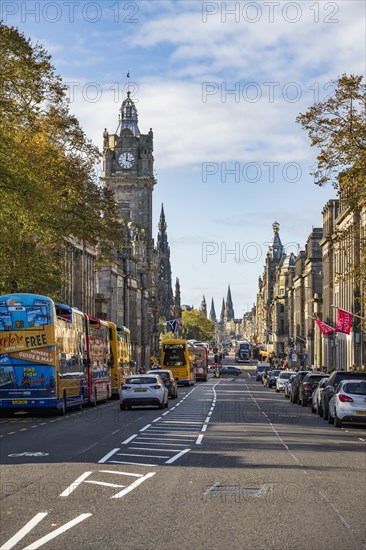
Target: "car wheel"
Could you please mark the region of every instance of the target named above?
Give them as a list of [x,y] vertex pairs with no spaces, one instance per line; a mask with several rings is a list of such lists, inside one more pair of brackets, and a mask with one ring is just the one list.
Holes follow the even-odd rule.
[[169,406],[168,398],[165,404],[165,408],[168,408]]
[[164,409],[164,399],[160,404],[159,402],[158,408],[160,409]]
[[312,403],[311,406],[311,411],[312,413],[316,413],[316,409],[314,407]]
[[324,420],[328,420],[329,416],[329,406],[328,408],[326,404],[325,403],[323,415]]
[[336,411],[335,412],[335,419],[334,417],[335,426],[341,428],[343,424],[341,419],[338,418]]
[[334,417],[331,416],[331,415],[329,411],[328,418],[328,423],[332,425],[333,423],[334,425]]
[[324,411],[323,413],[323,409],[321,405],[322,404],[319,404],[318,411],[319,416],[322,417],[323,417]]
[[279,393],[279,390],[276,386],[276,392]]
[[302,398],[302,403],[301,403],[304,408],[305,406],[306,408],[307,404],[306,398]]

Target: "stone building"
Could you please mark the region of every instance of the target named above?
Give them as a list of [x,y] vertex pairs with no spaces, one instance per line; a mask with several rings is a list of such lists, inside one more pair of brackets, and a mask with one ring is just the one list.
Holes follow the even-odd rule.
[[79,241],[69,238],[66,247],[63,265],[66,278],[66,283],[62,289],[62,298],[63,302],[77,308],[90,315],[95,315],[96,281],[96,270],[97,248],[86,245]]
[[284,255],[277,268],[275,282],[273,291],[272,314],[272,326],[273,348],[274,353],[278,356],[282,356],[289,353],[290,347],[289,336],[289,306],[288,302],[289,294],[289,289],[292,284],[292,280],[295,267],[295,257],[293,253],[288,256]]
[[124,239],[124,247],[120,250],[116,251],[114,261],[102,266],[97,273],[97,288],[96,313],[99,317],[108,319],[119,325],[125,325],[130,329],[133,355],[137,365],[149,365],[151,352],[156,354],[158,349],[158,308],[156,290],[158,264],[158,257],[154,247],[152,232],[152,193],[156,182],[153,172],[153,133],[151,129],[146,135],[139,131],[137,110],[128,91],[127,97],[122,104],[116,133],[109,134],[106,129],[103,134],[103,157],[102,184],[113,190],[119,210],[121,229]]
[[277,268],[280,264],[283,258],[283,248],[279,234],[280,227],[278,222],[272,223],[273,233],[273,237],[266,256],[265,264],[263,273],[258,282],[258,289],[256,305],[255,338],[258,345],[266,348],[266,350],[272,352],[273,348],[272,323],[272,305]]

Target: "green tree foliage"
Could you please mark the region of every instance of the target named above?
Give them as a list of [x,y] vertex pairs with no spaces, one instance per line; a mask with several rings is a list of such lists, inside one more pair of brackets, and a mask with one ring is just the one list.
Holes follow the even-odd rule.
[[111,192],[98,185],[95,168],[100,156],[98,150],[86,137],[76,118],[69,111],[65,87],[52,66],[50,56],[40,44],[35,45],[16,29],[0,24],[0,189],[0,216],[1,230],[0,265],[0,292],[15,291],[41,292],[57,298],[64,279],[63,261],[68,239],[75,239],[90,246],[97,245],[106,256],[119,241],[116,206]]
[[335,86],[335,93],[325,101],[316,103],[309,108],[307,112],[298,116],[296,120],[308,132],[312,146],[319,149],[317,157],[317,168],[314,174],[316,183],[321,186],[331,181],[335,188],[340,190],[347,206],[353,208],[357,205],[363,204],[366,200],[366,86],[362,76],[344,74],[334,82]]
[[185,339],[193,339],[201,341],[212,340],[212,337],[215,330],[215,324],[211,321],[200,311],[194,309],[189,311],[182,311],[182,337]]

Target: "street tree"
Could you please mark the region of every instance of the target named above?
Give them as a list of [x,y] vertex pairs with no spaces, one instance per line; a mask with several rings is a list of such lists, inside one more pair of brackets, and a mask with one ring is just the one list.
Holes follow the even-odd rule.
[[208,319],[201,311],[194,309],[182,312],[182,334],[183,338],[188,339],[193,339],[201,341],[213,340],[211,339],[215,329],[215,326],[213,322]]
[[57,298],[65,278],[64,263],[68,243],[74,239],[87,246],[98,246],[102,254],[108,257],[113,248],[121,243],[115,202],[111,192],[99,185],[95,168],[100,156],[98,149],[87,138],[75,116],[70,113],[65,87],[51,63],[51,57],[41,45],[34,44],[15,28],[0,24],[0,190],[0,218],[2,230],[0,253],[0,292],[21,291],[45,293]]
[[334,94],[325,101],[316,103],[309,108],[306,113],[299,115],[296,120],[308,132],[312,147],[318,148],[317,161],[317,167],[314,172],[315,183],[322,186],[329,182],[342,193],[342,198],[350,208],[363,204],[366,200],[366,87],[362,76],[344,74],[334,82],[335,87]]

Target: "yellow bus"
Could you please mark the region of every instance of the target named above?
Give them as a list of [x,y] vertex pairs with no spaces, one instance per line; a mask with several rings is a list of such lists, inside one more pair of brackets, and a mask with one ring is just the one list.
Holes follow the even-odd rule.
[[180,385],[192,385],[195,383],[195,379],[193,361],[194,356],[192,352],[194,347],[190,350],[187,341],[182,339],[170,339],[162,342],[161,353],[161,367],[162,369],[166,368],[172,371],[174,378],[178,383]]
[[118,327],[112,322],[108,322],[109,328],[109,336],[111,352],[111,369],[112,391],[112,398],[119,398],[119,389],[129,375],[131,368],[131,355],[130,332],[125,326]]

